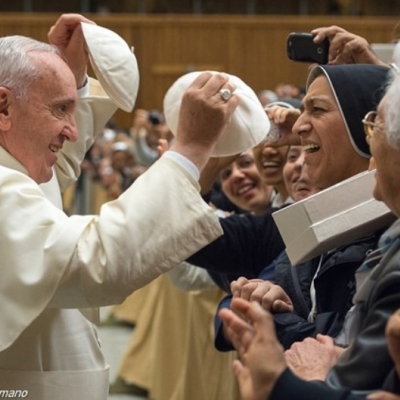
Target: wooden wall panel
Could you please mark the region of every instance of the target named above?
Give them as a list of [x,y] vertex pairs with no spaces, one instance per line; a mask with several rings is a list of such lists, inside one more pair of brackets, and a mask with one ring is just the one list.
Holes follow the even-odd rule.
[[24,0],[0,1],[0,12],[22,12],[29,2],[33,11],[38,12],[52,12],[56,13],[69,12],[80,12],[88,7],[93,12],[127,13],[131,12],[164,13],[185,14],[197,12],[207,15],[216,14],[233,14],[238,15],[242,14],[291,15],[299,14],[318,15],[353,15],[376,16],[391,16],[400,13],[400,4],[398,0],[317,0],[281,0],[277,1],[255,0],[201,0],[197,2],[190,0],[91,0],[87,1],[77,0],[60,1],[34,0],[27,2]]
[[[286,36],[293,31],[309,31],[315,27],[336,24],[365,37],[371,42],[388,42],[392,40],[398,23],[398,18],[387,18],[279,16],[261,16],[251,17],[174,15],[142,16],[135,14],[101,15],[87,15],[99,24],[115,31],[134,47],[139,66],[141,81],[137,102],[137,107],[161,109],[163,96],[171,84],[180,76],[188,71],[212,69],[225,71],[239,76],[256,91],[263,89],[272,89],[280,82],[304,85],[307,74],[308,65],[292,62],[287,59],[285,51]],[[47,31],[57,18],[57,14],[0,14],[0,35],[19,34],[30,36],[42,40],[47,40]],[[123,112],[118,112],[116,116],[118,124],[121,128],[128,127],[131,121],[131,116]]]
[[399,15],[400,11],[400,2],[397,0],[384,0],[376,1],[368,0],[370,1],[365,0],[361,0],[361,10],[364,15],[384,15],[386,16]]

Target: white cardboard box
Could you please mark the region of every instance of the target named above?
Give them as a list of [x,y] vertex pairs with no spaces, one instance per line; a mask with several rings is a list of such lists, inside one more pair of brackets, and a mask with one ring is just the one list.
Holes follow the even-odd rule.
[[273,217],[278,227],[286,246],[286,250],[292,265],[295,265],[364,236],[371,234],[379,229],[389,226],[396,218],[384,203],[375,200],[372,195],[373,188],[375,184],[375,171],[366,171],[283,209],[273,213]]

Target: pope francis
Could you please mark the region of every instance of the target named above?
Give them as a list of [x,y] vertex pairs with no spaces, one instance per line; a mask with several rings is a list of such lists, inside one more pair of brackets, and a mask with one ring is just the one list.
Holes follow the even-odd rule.
[[0,38],[0,257],[1,261],[0,298],[2,308],[0,318],[0,393],[22,393],[35,400],[106,400],[108,391],[108,367],[102,354],[93,321],[97,307],[121,302],[130,293],[176,265],[222,234],[218,220],[199,195],[198,178],[239,102],[235,94],[225,98],[219,92],[225,88],[231,93],[236,89],[223,74],[202,73],[190,86],[183,97],[178,130],[172,147],[117,200],[104,205],[98,215],[68,216],[62,212],[59,191],[67,186],[79,173],[79,164],[92,139],[92,135],[117,108],[97,83],[86,78],[87,55],[80,22],[92,23],[81,16],[72,14],[62,16],[49,33],[50,45],[20,36]]

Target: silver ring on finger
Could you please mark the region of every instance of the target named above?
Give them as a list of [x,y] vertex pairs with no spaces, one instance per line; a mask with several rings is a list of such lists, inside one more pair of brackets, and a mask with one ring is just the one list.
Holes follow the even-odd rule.
[[225,88],[223,88],[219,90],[219,93],[223,101],[224,100],[226,102],[229,100],[232,95],[232,93],[229,89]]

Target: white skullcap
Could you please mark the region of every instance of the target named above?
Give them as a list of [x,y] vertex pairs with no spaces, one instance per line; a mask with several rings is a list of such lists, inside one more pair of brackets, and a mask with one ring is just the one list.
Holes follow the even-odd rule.
[[104,129],[103,134],[103,139],[107,141],[111,141],[115,139],[116,135],[116,132],[112,129]]
[[125,151],[129,149],[127,143],[120,141],[119,141],[112,144],[112,149],[114,152],[121,151]]
[[[270,122],[255,92],[239,78],[232,75],[226,74],[231,82],[237,87],[234,92],[240,99],[240,103],[234,113],[225,133],[221,137],[218,141],[212,154],[213,157],[227,156],[238,154],[255,146],[265,139],[266,135],[270,128]],[[191,72],[179,78],[168,90],[164,98],[164,114],[166,122],[172,133],[176,135],[178,124],[180,107],[183,94],[190,85],[202,72]]]
[[82,22],[81,24],[91,64],[97,78],[110,98],[118,107],[127,112],[131,112],[135,104],[139,85],[139,73],[136,58],[128,44],[117,34],[109,29],[92,24]]

